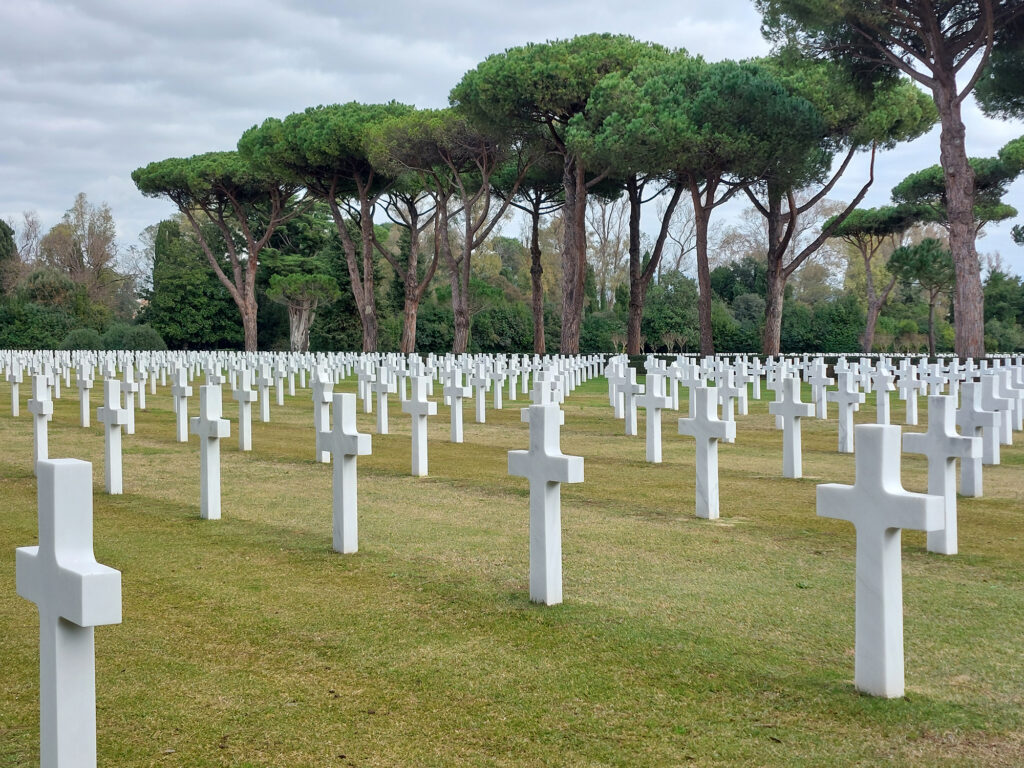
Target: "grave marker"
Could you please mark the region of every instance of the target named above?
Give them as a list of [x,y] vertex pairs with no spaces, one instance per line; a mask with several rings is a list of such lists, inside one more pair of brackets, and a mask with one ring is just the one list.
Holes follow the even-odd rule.
[[40,767],[44,768],[94,768],[96,764],[96,732],[94,626],[121,623],[121,572],[95,562],[93,551],[92,469],[90,463],[69,459],[42,460],[38,468],[38,546],[16,549],[16,588],[18,595],[38,605],[40,624]]
[[52,418],[53,410],[53,403],[50,397],[48,382],[48,376],[44,373],[33,375],[32,382],[33,397],[28,401],[28,409],[33,415],[33,461],[34,473],[37,473],[38,463],[48,458],[48,421]]
[[508,470],[510,475],[526,477],[530,485],[530,601],[552,605],[562,603],[562,567],[560,501],[560,483],[578,483],[584,480],[584,465],[582,457],[563,455],[560,450],[558,404],[529,406],[530,446],[529,451],[509,451],[508,456]]
[[338,393],[333,395],[334,415],[333,429],[318,432],[318,443],[334,456],[333,479],[333,550],[346,554],[358,551],[358,525],[356,456],[369,455],[371,451],[371,435],[357,432],[356,421],[356,393]]
[[116,380],[106,379],[104,383],[104,406],[97,409],[97,418],[104,426],[105,460],[105,487],[108,494],[115,495],[122,494],[122,450],[121,427],[127,423],[128,414],[120,405],[121,387]]
[[178,442],[188,442],[187,398],[193,394],[193,388],[188,383],[187,369],[179,366],[175,368],[173,381],[171,389],[176,417],[176,438]]
[[906,452],[926,455],[928,462],[928,494],[941,497],[944,501],[943,527],[927,533],[927,550],[933,552],[952,555],[958,552],[955,463],[957,458],[968,461],[981,457],[981,438],[957,435],[955,428],[955,399],[951,396],[931,395],[928,399],[928,430],[923,433],[909,433],[903,435],[903,447]]
[[827,484],[817,486],[817,515],[849,521],[856,527],[855,688],[871,695],[892,698],[904,696],[903,622],[901,557],[901,529],[933,531],[942,526],[942,498],[904,491],[900,479],[900,426],[858,425],[857,430],[856,472],[854,486]]
[[697,386],[690,389],[693,417],[678,419],[678,430],[680,435],[688,435],[696,438],[696,516],[706,519],[719,519],[718,441],[735,437],[737,424],[720,420],[717,415],[717,393],[715,387]]
[[412,476],[426,476],[428,472],[427,417],[437,413],[437,403],[427,400],[427,378],[423,376],[411,376],[411,397],[402,404],[402,410],[411,415],[412,425]]
[[645,435],[646,445],[646,461],[653,463],[662,463],[662,410],[668,408],[671,404],[671,398],[665,394],[665,385],[666,377],[663,373],[647,373],[645,392],[636,399],[636,404],[645,409],[646,417]]
[[801,381],[795,377],[787,377],[780,382],[780,401],[769,403],[769,412],[783,419],[783,478],[802,478],[802,435],[801,418],[811,418],[816,410],[813,404],[801,402],[800,395]]
[[222,399],[220,385],[202,385],[200,389],[200,416],[192,418],[190,422],[190,432],[200,437],[200,515],[202,519],[221,519],[220,450],[220,439],[230,437],[230,422],[221,418]]

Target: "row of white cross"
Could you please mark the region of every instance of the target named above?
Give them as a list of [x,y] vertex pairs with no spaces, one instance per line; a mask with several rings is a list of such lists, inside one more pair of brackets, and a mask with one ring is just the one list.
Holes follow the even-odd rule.
[[[95,765],[95,719],[92,627],[121,620],[120,573],[95,562],[92,551],[91,464],[45,457],[46,421],[53,416],[48,374],[35,375],[29,409],[34,414],[39,502],[39,546],[17,550],[17,592],[39,606],[41,627],[41,757],[43,766]],[[929,494],[913,494],[902,489],[899,469],[900,427],[883,424],[857,426],[856,472],[854,486],[824,485],[818,487],[818,514],[851,521],[857,530],[856,646],[855,683],[860,690],[884,697],[903,695],[902,590],[900,568],[900,530],[906,528],[929,531],[929,550],[956,553],[955,458],[974,459],[982,455],[981,438],[954,433],[955,396],[929,396],[929,431],[903,436],[903,448],[929,457]],[[533,404],[522,410],[522,419],[530,424],[530,450],[509,452],[508,473],[530,480],[530,598],[549,605],[562,601],[560,484],[583,481],[583,458],[560,453],[559,428],[565,417],[555,400],[566,392],[557,374],[541,369],[534,374]],[[370,453],[370,436],[356,431],[356,394],[330,393],[332,374],[322,368],[313,372],[318,459],[334,455],[334,549],[347,554],[358,549],[355,457]],[[700,516],[718,517],[717,441],[735,439],[736,421],[718,419],[719,399],[738,400],[744,413],[747,383],[734,396],[736,371],[728,368],[713,371],[720,387],[705,386],[698,374],[689,379],[690,417],[679,419],[679,433],[696,437],[697,507]],[[219,517],[219,440],[229,436],[230,424],[221,417],[221,391],[219,382],[200,386],[200,416],[191,420],[191,432],[201,438],[201,516]],[[637,386],[634,369],[622,370],[615,359],[609,368],[613,403],[621,393],[628,434],[636,434],[634,402],[647,409],[648,460],[661,461],[660,411],[674,404],[664,385],[667,376],[649,366],[646,389]],[[774,382],[778,400],[768,410],[783,420],[784,476],[800,477],[799,420],[813,416],[814,405],[800,402],[800,380],[781,373]],[[107,492],[121,492],[119,435],[135,408],[120,408],[122,384],[111,375],[104,380],[104,405],[96,414],[105,427]],[[402,405],[413,420],[413,475],[426,475],[426,417],[436,414],[436,404],[427,399],[431,378],[411,373],[412,394]],[[1002,428],[1020,415],[1021,396],[1011,402],[989,386],[989,401],[996,398],[1010,416],[984,420],[978,429],[1005,437]],[[865,398],[851,382],[855,371],[840,370],[840,394],[830,399],[851,409]],[[178,439],[189,392],[185,368],[177,368],[172,389],[178,412]],[[447,367],[445,396],[461,413],[461,367]],[[987,388],[957,381],[971,415],[979,412]],[[378,431],[387,429],[380,416],[389,385],[379,373],[377,383]],[[472,380],[478,405],[483,401],[485,368],[481,366]],[[452,441],[461,442],[461,424],[452,416]],[[327,399],[335,406],[332,429],[325,422]],[[1014,390],[1001,370],[989,376]],[[241,368],[239,393],[247,391],[247,373]],[[820,380],[822,372],[816,364],[808,377]],[[242,408],[254,398],[235,397]]]

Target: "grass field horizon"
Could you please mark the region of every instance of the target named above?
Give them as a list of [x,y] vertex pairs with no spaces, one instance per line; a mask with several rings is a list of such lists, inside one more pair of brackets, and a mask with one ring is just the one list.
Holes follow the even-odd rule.
[[[465,444],[448,443],[449,413],[435,385],[438,415],[429,419],[429,478],[410,477],[410,420],[391,397],[389,436],[375,435],[375,414],[358,413],[359,430],[373,434],[373,454],[358,459],[359,553],[344,556],[331,551],[331,466],[315,463],[310,390],[300,390],[262,424],[254,408],[252,452],[238,452],[237,405],[225,391],[224,410],[233,434],[221,443],[223,520],[199,520],[197,438],[177,444],[169,388],[163,386],[136,415],[136,435],[124,435],[124,496],[103,493],[103,429],[94,419],[102,389],[92,390],[93,426],[79,428],[77,389],[64,390],[49,428],[50,455],[93,462],[96,557],[123,574],[124,621],[96,629],[98,750],[100,766],[710,765],[1024,765],[1024,482],[1024,448],[1003,446],[1001,466],[984,468],[984,498],[959,500],[959,556],[926,553],[923,532],[903,532],[906,697],[892,701],[862,696],[853,688],[854,530],[851,524],[815,516],[815,485],[853,482],[854,457],[836,453],[836,421],[803,420],[803,480],[781,478],[782,440],[762,399],[738,420],[736,444],[720,445],[721,520],[694,518],[694,440],[676,435],[676,412],[663,413],[664,464],[645,463],[643,411],[638,437],[627,437],[609,405],[605,378],[578,387],[563,406],[562,451],[585,457],[585,482],[562,487],[564,604],[548,608],[528,601],[528,484],[507,474],[507,451],[528,447],[528,425],[520,423],[519,400],[475,423],[472,402],[464,403]],[[0,768],[38,764],[38,613],[14,592],[14,549],[37,542],[31,423],[22,386],[22,416],[10,417],[10,386],[0,383],[0,477],[7,509],[1,518],[0,661],[6,681],[0,703]],[[904,488],[926,491],[926,460],[906,454],[902,461]],[[874,395],[869,395],[856,423],[874,422]],[[893,422],[902,423],[904,405],[893,395]],[[355,391],[351,378],[334,391]]]

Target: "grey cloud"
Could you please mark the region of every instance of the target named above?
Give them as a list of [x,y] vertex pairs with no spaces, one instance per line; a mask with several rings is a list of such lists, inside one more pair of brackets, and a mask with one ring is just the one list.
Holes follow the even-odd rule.
[[[0,175],[0,217],[17,217],[25,209],[38,210],[46,226],[53,225],[79,190],[112,206],[124,242],[171,212],[170,204],[141,197],[130,182],[130,171],[152,160],[232,147],[243,130],[269,116],[282,116],[320,103],[397,100],[426,107],[446,105],[449,91],[465,71],[490,54],[518,44],[598,31],[629,34],[714,59],[758,56],[769,50],[759,33],[760,20],[749,0],[657,0],[629,5],[609,0],[524,0],[514,3],[450,0],[356,3],[345,0],[177,0],[171,3],[130,0],[14,0],[0,4]],[[904,174],[938,161],[937,138],[933,134],[879,157],[869,204],[881,204]],[[1024,130],[1024,125],[988,122],[971,107],[965,111],[972,153],[990,154]],[[1024,250],[1009,244],[1008,226],[997,228],[979,245],[985,250],[999,250],[1024,272]],[[862,158],[855,172],[834,194],[848,199],[861,184],[867,165]],[[1019,200],[1024,186],[1013,188]]]

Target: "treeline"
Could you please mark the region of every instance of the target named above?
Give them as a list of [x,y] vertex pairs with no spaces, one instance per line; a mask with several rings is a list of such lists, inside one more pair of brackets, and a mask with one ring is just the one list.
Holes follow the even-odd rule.
[[0,348],[128,349],[164,349],[164,342],[153,328],[137,321],[139,274],[131,269],[133,254],[119,254],[113,216],[107,204],[96,206],[80,193],[60,221],[45,232],[35,212],[27,212],[19,223],[0,220]]
[[[188,227],[173,219],[160,223],[156,243],[152,285],[138,318],[156,328],[171,347],[194,349],[241,348],[243,335],[239,316],[227,291],[201,261],[202,249]],[[785,353],[863,351],[867,310],[861,254],[838,239],[829,243],[829,264],[813,260],[795,274],[784,295],[781,348]],[[531,282],[529,241],[498,234],[480,248],[471,274],[469,300],[471,319],[467,348],[469,352],[517,353],[533,349],[533,319],[528,303]],[[757,352],[763,332],[767,266],[755,243],[743,241],[736,230],[724,230],[715,237],[716,248],[728,261],[710,271],[713,339],[717,350]],[[319,308],[310,326],[308,350],[323,351],[358,348],[361,342],[358,308],[351,299],[341,245],[324,210],[314,209],[285,224],[264,253],[275,274],[288,274],[278,254],[289,247],[302,249],[338,285],[337,299]],[[884,262],[876,265],[876,278],[894,286],[878,317],[871,350],[878,352],[928,352],[931,313],[938,353],[954,351],[948,283],[930,308],[931,293],[910,275],[892,280]],[[641,323],[642,349],[657,352],[699,352],[696,281],[678,269],[666,268],[651,281]],[[629,300],[625,244],[620,241],[608,275],[600,275],[605,263],[588,263],[580,346],[582,353],[626,350]],[[1024,283],[995,264],[985,279],[987,352],[1008,352],[1024,350]],[[417,351],[443,353],[453,349],[454,327],[447,270],[441,266],[419,304]],[[374,281],[379,321],[379,350],[398,351],[402,341],[404,288],[394,271],[378,263]],[[257,281],[259,346],[263,349],[290,349],[291,333],[287,307],[269,300],[270,278]],[[408,259],[408,238],[395,225],[380,225],[376,236],[403,260]],[[558,353],[560,312],[555,300],[544,305],[548,353]],[[559,236],[560,222],[556,219],[539,231],[541,243]],[[616,245],[601,242],[597,231],[587,228],[594,251]],[[931,229],[918,232],[919,242],[934,242]],[[557,280],[557,260],[548,265]],[[687,262],[675,252],[672,263]]]
[[[260,264],[278,229],[317,203],[326,208],[338,239],[364,350],[380,349],[387,311],[378,303],[377,276],[386,264],[400,287],[402,352],[422,348],[417,338],[422,301],[437,300],[436,275],[447,278],[454,352],[468,350],[472,320],[480,327],[473,263],[511,207],[529,219],[530,307],[533,350],[545,351],[554,332],[562,353],[580,352],[588,313],[588,200],[624,198],[628,202],[626,349],[635,354],[644,346],[645,305],[664,258],[671,220],[684,200],[693,210],[698,347],[705,354],[716,349],[710,237],[715,209],[738,195],[747,199],[767,231],[762,254],[766,267],[759,345],[767,355],[781,351],[786,284],[829,238],[838,235],[867,192],[871,180],[799,250],[792,245],[802,217],[828,194],[858,152],[876,153],[923,134],[939,119],[947,130],[960,120],[935,78],[954,83],[961,67],[942,57],[920,57],[934,77],[924,77],[899,56],[885,55],[891,42],[855,10],[804,14],[795,3],[765,2],[766,32],[779,43],[774,55],[760,60],[713,62],[623,36],[592,35],[513,48],[487,58],[452,87],[449,109],[423,110],[394,102],[321,106],[255,126],[241,137],[236,151],[158,161],[132,175],[142,193],[171,199],[189,224],[206,260],[239,310],[246,349],[258,346]],[[980,172],[965,155],[962,132],[943,131],[944,166],[937,169],[939,195],[919,184],[900,205],[923,221],[943,221],[953,264],[955,346],[962,355],[983,353],[982,295],[975,241]],[[966,15],[923,4],[918,12],[936,16],[929,27],[896,12],[890,21],[912,39],[925,26],[957,40],[958,60],[995,47],[1003,58],[1019,43],[1015,36],[987,34],[994,20],[1008,23],[1020,14],[1012,5]],[[311,308],[345,290],[325,272],[305,272],[318,279],[293,277],[286,300],[292,324],[303,336]],[[544,255],[536,235],[545,216],[560,213],[559,284],[545,286]],[[403,251],[383,243],[377,231],[386,218],[388,238],[403,230],[408,245]],[[869,295],[867,347],[885,299]],[[644,248],[640,216],[654,221],[654,240]],[[224,250],[214,249],[207,224],[217,231]],[[1008,151],[1012,165],[1023,154],[1017,146]],[[925,51],[937,44],[933,34],[920,45]],[[872,50],[875,67],[860,66]],[[994,110],[1014,109],[998,98]],[[548,322],[552,303],[558,322]],[[931,89],[927,96],[910,79]]]
[[[7,348],[182,349],[242,349],[244,334],[237,306],[205,261],[203,248],[183,216],[166,220],[146,231],[147,252],[118,254],[111,210],[79,196],[60,222],[43,235],[37,217],[29,213],[16,229],[0,221],[0,344]],[[876,282],[889,290],[878,315],[871,347],[865,347],[868,300],[863,242],[834,237],[792,277],[786,288],[780,346],[784,352],[898,352],[953,351],[951,264],[935,225],[899,236],[885,235],[871,259]],[[317,279],[319,302],[305,309],[309,350],[357,349],[361,343],[359,312],[351,296],[343,246],[322,203],[284,223],[263,252],[263,269],[256,284],[259,348],[290,349],[295,332],[286,290],[296,274]],[[530,232],[517,237],[495,234],[478,249],[470,276],[470,352],[523,352],[534,348]],[[628,337],[628,205],[623,201],[592,200],[586,225],[589,250],[580,341],[581,352],[625,351]],[[713,342],[722,351],[757,351],[763,334],[767,265],[763,255],[763,234],[750,216],[713,234],[712,241],[722,263],[710,271]],[[682,271],[692,269],[692,218],[676,216],[662,269],[654,275],[644,303],[640,340],[646,352],[697,352],[700,340],[696,282]],[[984,279],[986,346],[988,352],[1024,351],[1024,280],[993,263]],[[442,354],[453,349],[454,327],[448,269],[440,264],[418,307],[417,350]],[[375,263],[375,301],[379,314],[379,349],[392,352],[400,349],[404,322],[404,285],[385,261]],[[538,230],[548,289],[561,279],[556,247],[561,235],[561,214],[554,214]],[[378,226],[375,237],[402,263],[409,262],[409,237],[404,229],[389,222]],[[560,313],[557,301],[549,298],[542,307],[548,331],[545,352],[558,352]],[[206,240],[224,253],[216,228],[207,223]],[[843,204],[828,202],[816,215],[822,222]],[[901,259],[901,254],[916,254],[923,259]],[[945,260],[938,268],[927,259]]]

